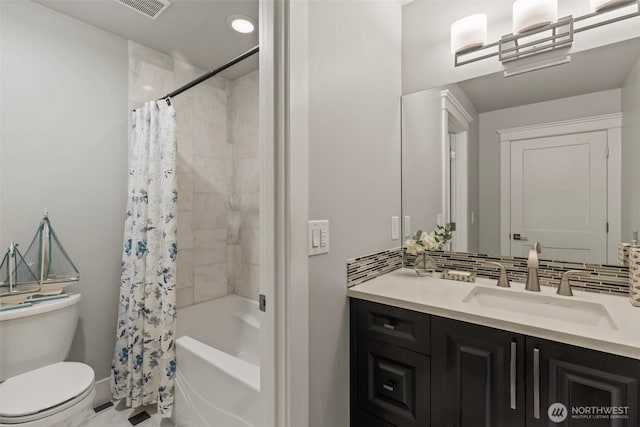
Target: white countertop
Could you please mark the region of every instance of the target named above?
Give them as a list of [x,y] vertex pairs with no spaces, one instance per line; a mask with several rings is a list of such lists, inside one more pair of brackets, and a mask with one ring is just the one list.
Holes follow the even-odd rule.
[[[556,288],[541,285],[541,294],[574,301],[578,300],[601,304],[606,308],[615,324],[614,330],[520,313],[505,309],[497,309],[462,302],[475,286],[497,288],[495,279],[477,278],[475,284],[441,279],[439,272],[432,277],[418,277],[413,269],[399,269],[359,285],[349,288],[348,297],[380,303],[425,313],[565,343],[619,355],[640,360],[640,307],[632,306],[627,297],[586,292],[573,288],[574,297],[565,297],[556,295]],[[524,284],[512,282],[510,289],[498,288],[507,292],[531,293],[524,290]]]

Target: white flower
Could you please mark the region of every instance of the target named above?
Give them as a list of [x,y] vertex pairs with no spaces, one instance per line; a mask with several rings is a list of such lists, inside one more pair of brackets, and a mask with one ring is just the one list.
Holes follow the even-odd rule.
[[419,231],[417,232],[415,237],[406,241],[405,244],[407,253],[414,255],[421,253],[427,250],[431,251],[440,249],[443,245],[452,239],[448,227],[438,226],[435,230],[430,233]]
[[412,239],[410,239],[405,242],[407,253],[411,254],[412,255],[417,255],[418,250],[416,245],[416,241]]
[[423,235],[422,240],[423,244],[427,250],[432,250],[436,249],[439,245],[433,233],[429,234],[423,233]]

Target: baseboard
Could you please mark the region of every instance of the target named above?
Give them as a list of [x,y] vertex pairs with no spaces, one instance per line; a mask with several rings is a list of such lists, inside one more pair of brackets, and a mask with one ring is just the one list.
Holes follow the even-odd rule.
[[112,396],[110,388],[110,377],[107,377],[96,382],[95,387],[96,393],[94,401],[93,407],[96,407],[106,403],[112,401]]

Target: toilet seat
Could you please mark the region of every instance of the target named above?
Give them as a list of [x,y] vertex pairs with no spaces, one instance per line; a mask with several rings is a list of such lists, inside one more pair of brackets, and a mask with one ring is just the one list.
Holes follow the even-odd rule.
[[85,400],[94,393],[94,372],[90,367],[84,364],[75,362],[61,362],[30,371],[8,379],[0,385],[0,424],[7,424],[18,425],[44,419],[53,416],[70,408]]

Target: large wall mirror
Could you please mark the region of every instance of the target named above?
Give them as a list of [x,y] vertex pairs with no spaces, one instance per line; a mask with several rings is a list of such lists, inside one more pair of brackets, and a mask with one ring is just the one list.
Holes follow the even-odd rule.
[[572,54],[571,63],[507,78],[498,73],[402,96],[402,184],[403,234],[406,238],[420,229],[430,231],[438,224],[455,223],[454,238],[446,250],[508,256],[526,256],[533,243],[539,241],[543,247],[541,258],[616,265],[618,243],[632,241],[634,231],[640,230],[640,38]]

